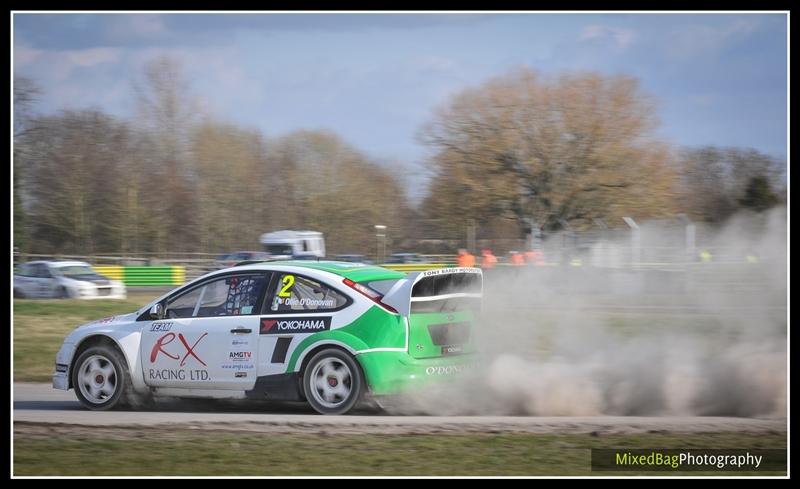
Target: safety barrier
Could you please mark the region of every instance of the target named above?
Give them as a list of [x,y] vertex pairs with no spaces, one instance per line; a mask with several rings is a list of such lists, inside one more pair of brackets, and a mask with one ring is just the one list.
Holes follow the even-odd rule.
[[378,266],[390,269],[403,272],[412,272],[443,268],[456,266],[452,264],[438,263],[410,263],[408,264],[383,264]]
[[126,285],[133,286],[177,285],[183,284],[186,280],[186,269],[182,266],[113,266],[95,266],[93,267],[98,274],[108,277],[114,280],[122,280]]
[[97,273],[101,275],[109,278],[113,280],[124,281],[124,267],[115,265],[99,266],[96,265],[92,267]]

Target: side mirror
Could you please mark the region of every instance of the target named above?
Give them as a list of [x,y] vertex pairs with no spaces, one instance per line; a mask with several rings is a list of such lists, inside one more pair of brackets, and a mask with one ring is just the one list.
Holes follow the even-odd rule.
[[150,311],[150,315],[151,319],[158,320],[165,318],[165,307],[163,302],[158,302],[151,307]]

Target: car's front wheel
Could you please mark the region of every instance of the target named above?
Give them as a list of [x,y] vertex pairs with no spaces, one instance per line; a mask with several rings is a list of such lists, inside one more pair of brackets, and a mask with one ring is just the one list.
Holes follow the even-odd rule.
[[303,384],[306,398],[310,405],[318,412],[322,414],[344,414],[357,405],[365,389],[363,375],[359,366],[353,357],[342,350],[331,348],[319,352],[312,357],[305,370],[303,378]]
[[73,385],[78,399],[82,405],[91,410],[106,410],[111,409],[118,405],[124,400],[129,383],[129,375],[124,359],[119,351],[109,345],[98,345],[90,347],[81,354],[75,363],[73,370]]

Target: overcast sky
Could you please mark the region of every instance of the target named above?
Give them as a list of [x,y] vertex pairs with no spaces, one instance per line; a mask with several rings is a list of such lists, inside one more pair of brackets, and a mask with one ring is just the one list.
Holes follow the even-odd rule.
[[141,74],[143,62],[165,53],[180,59],[194,92],[209,111],[222,119],[262,130],[269,137],[302,128],[329,128],[372,157],[390,161],[420,162],[427,153],[414,136],[419,127],[449,95],[523,65],[552,76],[566,70],[591,70],[639,77],[643,89],[659,100],[660,135],[678,145],[715,145],[751,147],[778,157],[786,157],[787,86],[786,15],[780,14],[529,14],[147,14],[14,14],[14,74],[30,77],[44,90],[37,111],[93,107],[121,116],[132,116],[134,107],[133,79]]

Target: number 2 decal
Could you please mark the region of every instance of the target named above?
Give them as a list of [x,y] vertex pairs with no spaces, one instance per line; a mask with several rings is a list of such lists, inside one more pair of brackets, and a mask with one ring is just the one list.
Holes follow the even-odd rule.
[[278,295],[280,297],[291,297],[291,289],[293,286],[296,278],[292,275],[285,275],[282,279],[283,286],[280,291]]

